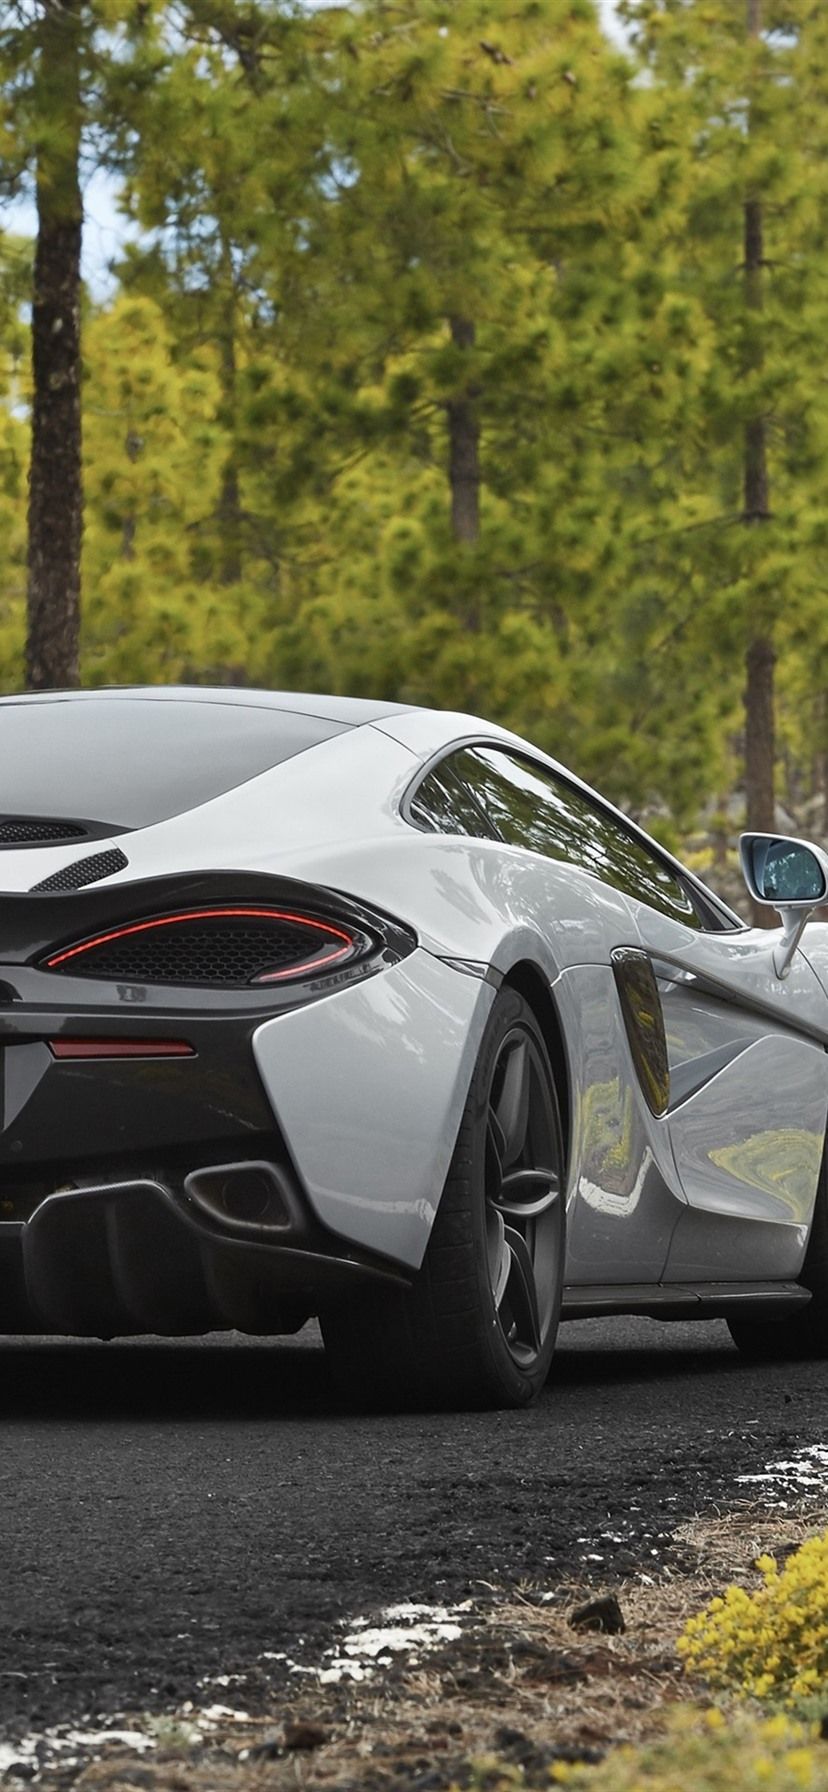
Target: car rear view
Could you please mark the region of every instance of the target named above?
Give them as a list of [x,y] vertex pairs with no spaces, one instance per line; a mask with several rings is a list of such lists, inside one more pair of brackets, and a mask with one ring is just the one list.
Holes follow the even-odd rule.
[[[247,848],[222,839],[218,800],[361,726],[358,704],[347,718],[278,707],[267,694],[156,691],[63,694],[0,701],[0,1319],[3,1330],[109,1335],[139,1332],[190,1333],[225,1326],[270,1333],[299,1326],[328,1290],[401,1273],[378,1252],[356,1249],[316,1219],[257,1065],[254,1042],[263,1025],[357,985],[410,955],[414,937],[390,918],[325,887],[255,868],[266,845],[253,828]],[[194,819],[202,863],[177,852],[176,818]],[[139,847],[156,840],[151,877]]]

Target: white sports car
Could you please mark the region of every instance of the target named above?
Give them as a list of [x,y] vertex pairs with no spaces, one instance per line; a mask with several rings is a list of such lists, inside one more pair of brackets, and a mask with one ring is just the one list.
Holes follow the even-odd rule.
[[828,857],[803,841],[746,835],[742,857],[752,894],[780,909],[781,931],[752,930],[645,833],[558,764],[516,736],[477,718],[388,703],[244,690],[141,688],[13,697],[0,700],[0,1325],[5,1331],[92,1335],[188,1334],[225,1327],[266,1334],[293,1331],[318,1314],[335,1376],[355,1401],[521,1405],[545,1382],[560,1318],[627,1313],[676,1318],[725,1316],[740,1347],[769,1355],[828,1351],[828,1196],[824,1154],[828,1092],[828,926],[803,924],[828,893]]

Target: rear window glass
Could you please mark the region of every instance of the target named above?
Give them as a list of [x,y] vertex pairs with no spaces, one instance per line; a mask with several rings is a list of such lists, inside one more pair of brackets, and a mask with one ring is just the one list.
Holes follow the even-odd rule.
[[345,731],[345,725],[317,717],[244,704],[101,697],[0,705],[0,816],[49,816],[130,829],[155,824],[211,799],[311,747]]

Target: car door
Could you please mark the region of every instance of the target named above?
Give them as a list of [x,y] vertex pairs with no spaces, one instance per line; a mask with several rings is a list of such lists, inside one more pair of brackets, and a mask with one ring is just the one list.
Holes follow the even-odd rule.
[[774,973],[772,933],[746,929],[638,829],[576,782],[509,749],[480,747],[464,756],[463,775],[503,838],[600,880],[625,897],[631,925],[607,941],[607,973],[575,964],[556,990],[566,1028],[577,1037],[575,1156],[576,1184],[569,1214],[568,1281],[572,1282],[765,1280],[795,1277],[801,1265],[816,1193],[828,1106],[825,992],[801,952],[784,980]]
[[774,934],[757,928],[731,932],[707,931],[699,918],[686,925],[639,902],[635,917],[656,978],[668,1052],[670,1087],[668,1118],[673,1154],[688,1202],[673,1235],[664,1276],[665,1281],[787,1279],[800,1270],[816,1193],[828,1111],[828,1067],[825,993],[802,952],[796,952],[786,978],[778,978],[773,964]]
[[[663,1159],[666,1132],[684,1207],[672,1206],[674,1223],[659,1280],[669,1282],[786,1280],[801,1269],[816,1194],[828,1111],[828,1009],[821,984],[802,953],[797,951],[785,979],[778,976],[773,965],[774,933],[743,928],[639,830],[582,788],[557,780],[565,814],[564,847],[567,859],[625,894],[637,930],[643,962],[620,940],[610,954],[632,1060],[648,1114],[650,1139],[666,1188],[676,1190]],[[644,1215],[650,1238],[667,1210],[651,1193],[650,1211]],[[641,1255],[642,1279],[653,1271],[643,1238],[628,1233]],[[662,1087],[653,1088],[652,1068],[660,1048],[665,1058]],[[597,1251],[602,1234],[592,1214],[586,1250]],[[573,1217],[576,1248],[585,1229],[583,1201]],[[598,1273],[614,1280],[604,1252],[598,1252]]]
[[[446,767],[474,799],[495,837],[517,853],[512,869],[520,885],[519,913],[545,932],[560,970],[551,987],[564,1038],[569,1076],[570,1131],[566,1282],[569,1289],[658,1283],[677,1221],[686,1204],[661,1103],[654,1086],[636,975],[645,956],[627,893],[630,838],[593,807],[583,789],[522,751],[477,741],[454,753]],[[667,872],[657,866],[647,882],[636,873],[634,891],[660,881],[661,898],[684,915],[690,908]]]

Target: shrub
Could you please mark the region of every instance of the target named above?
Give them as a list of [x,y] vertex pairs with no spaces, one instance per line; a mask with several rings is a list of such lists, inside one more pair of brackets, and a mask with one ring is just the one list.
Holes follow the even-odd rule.
[[761,1722],[741,1716],[730,1725],[720,1711],[684,1713],[674,1722],[668,1737],[647,1746],[617,1748],[598,1768],[555,1766],[551,1778],[574,1792],[733,1792],[736,1786],[740,1792],[828,1792],[828,1746],[807,1728],[780,1714]]
[[771,1556],[758,1559],[764,1584],[752,1594],[739,1587],[730,1587],[723,1597],[713,1599],[704,1612],[688,1621],[678,1646],[688,1670],[702,1674],[711,1686],[727,1688],[760,1699],[780,1700],[790,1705],[828,1689],[828,1532],[804,1543],[780,1569]]

